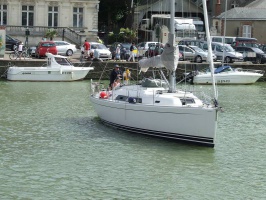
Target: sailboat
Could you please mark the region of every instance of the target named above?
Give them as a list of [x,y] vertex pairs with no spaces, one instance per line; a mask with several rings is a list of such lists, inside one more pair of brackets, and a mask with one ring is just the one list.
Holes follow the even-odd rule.
[[[144,78],[140,84],[130,85],[124,85],[111,91],[103,90],[99,83],[91,81],[91,94],[90,99],[98,116],[104,123],[126,131],[142,134],[177,140],[212,147],[214,147],[219,107],[217,99],[217,93],[215,85],[213,87],[215,97],[208,102],[195,95],[191,92],[184,90],[176,89],[176,78],[175,76],[178,63],[178,49],[175,44],[175,33],[174,28],[172,28],[169,34],[169,39],[165,46],[164,51],[161,55],[140,60],[139,65],[141,71],[145,72],[150,68],[154,68],[158,69],[161,75],[161,79],[149,78]],[[174,19],[175,0],[170,0],[171,15],[171,19]],[[209,27],[208,22],[206,4],[206,0],[203,0],[204,9],[204,13],[206,21],[206,27]],[[169,79],[167,79],[162,70],[165,69],[169,72]],[[209,59],[212,73],[213,67],[212,59]],[[171,20],[171,28],[174,27],[174,20]],[[209,56],[212,57],[212,53],[209,49]],[[210,37],[209,40],[209,47],[210,45]]]

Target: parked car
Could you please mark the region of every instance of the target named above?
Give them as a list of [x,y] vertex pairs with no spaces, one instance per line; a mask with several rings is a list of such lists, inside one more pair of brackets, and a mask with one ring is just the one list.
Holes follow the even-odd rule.
[[95,50],[97,49],[99,53],[99,58],[103,59],[104,60],[112,59],[112,54],[108,48],[103,44],[95,42],[90,42],[91,48],[89,52],[89,54],[93,56]]
[[76,45],[70,43],[65,41],[54,41],[57,48],[58,54],[64,55],[71,56],[77,51],[76,46]]
[[[197,46],[196,46],[178,45],[179,49],[179,51],[183,56],[183,60],[188,60],[193,62],[202,63],[203,61],[207,61],[208,57],[208,53],[206,52],[202,49]],[[216,60],[216,56],[214,54],[213,56],[213,60]]]
[[8,49],[14,51],[17,47],[21,41],[12,37],[11,36],[6,34],[6,49]]
[[161,55],[163,51],[163,46],[159,46],[159,44],[155,44],[157,45],[153,45],[149,46],[148,50],[145,52],[145,57],[152,57],[154,56]]
[[137,47],[139,56],[145,56],[145,52],[147,51],[150,46],[154,46],[158,44],[164,46],[163,44],[158,42],[154,42],[150,41],[151,42],[143,42],[139,43],[136,47]]
[[185,39],[180,41],[179,41],[178,45],[183,45],[198,46],[200,48],[202,48],[205,41],[201,40],[195,40],[189,39]]
[[35,57],[36,50],[36,46],[32,47],[29,48],[29,53],[31,57]]
[[256,38],[242,37],[236,37],[234,42],[230,45],[235,49],[237,47],[243,46],[252,47],[257,47],[258,49],[259,45],[259,44]]
[[262,44],[258,47],[265,53],[266,53],[266,44]]
[[261,64],[266,63],[266,55],[261,49],[254,47],[248,47],[240,46],[235,48],[236,51],[242,53],[244,57],[244,61],[250,61],[256,64]]
[[45,54],[48,52],[53,54],[56,55],[57,55],[58,52],[55,44],[53,41],[41,41],[43,42],[39,42],[37,46],[36,45],[35,57],[39,58],[47,56]]
[[[240,53],[235,51],[232,47],[231,45],[223,43],[217,42],[212,42],[211,45],[212,45],[212,49],[213,53],[217,56],[217,60],[221,60],[222,61],[224,57],[224,62],[227,63],[232,63],[238,61],[243,61],[243,54]],[[208,46],[206,41],[203,45],[203,50],[208,51]]]
[[117,45],[121,43],[120,42],[116,42],[114,43],[107,47],[107,49],[108,47],[112,55],[112,59],[115,59],[116,52],[115,54],[117,46]]

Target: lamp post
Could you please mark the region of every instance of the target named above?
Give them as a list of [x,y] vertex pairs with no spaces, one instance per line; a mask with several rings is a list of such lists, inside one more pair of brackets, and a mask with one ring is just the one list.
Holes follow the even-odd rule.
[[158,24],[155,25],[155,30],[156,38],[158,38],[158,44],[159,42],[160,36],[161,28],[160,30],[160,25]]
[[30,34],[29,28],[27,26],[25,33],[26,38],[25,45],[27,48],[28,46],[28,37]]

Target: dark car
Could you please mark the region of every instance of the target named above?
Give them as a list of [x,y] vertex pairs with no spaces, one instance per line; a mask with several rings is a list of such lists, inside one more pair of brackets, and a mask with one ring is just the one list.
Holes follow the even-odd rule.
[[151,57],[159,55],[161,55],[163,51],[163,46],[158,44],[154,45],[149,46],[148,50],[145,52],[145,57]]
[[266,53],[266,44],[262,44],[258,47],[265,53]]
[[17,47],[21,41],[10,36],[11,35],[6,35],[6,49],[8,49],[14,51]]
[[240,46],[235,48],[236,52],[239,52],[243,54],[244,60],[245,61],[250,61],[256,64],[261,64],[266,63],[266,55],[261,49],[254,47],[248,47]]
[[39,58],[44,57],[45,57],[47,52],[51,53],[55,55],[57,55],[58,51],[57,50],[56,44],[52,41],[46,41],[42,42],[38,42],[40,43],[36,46],[35,57]]

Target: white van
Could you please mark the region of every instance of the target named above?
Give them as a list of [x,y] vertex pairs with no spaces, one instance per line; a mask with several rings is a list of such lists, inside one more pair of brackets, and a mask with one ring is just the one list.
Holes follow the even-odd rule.
[[[224,62],[227,63],[232,63],[236,61],[243,61],[243,54],[235,51],[230,44],[225,44],[217,42],[213,42],[211,43],[212,47],[212,50],[215,55],[216,55],[217,59],[222,61],[224,57]],[[206,51],[208,51],[208,46],[206,41],[203,45],[203,49]]]
[[233,44],[234,41],[235,43],[236,37],[224,36],[211,36],[210,39],[211,37],[211,42],[218,42],[228,44]]

